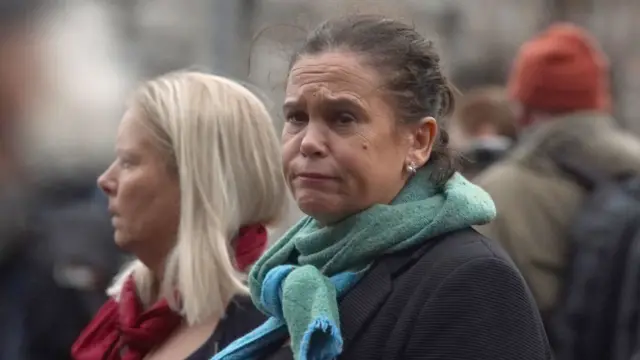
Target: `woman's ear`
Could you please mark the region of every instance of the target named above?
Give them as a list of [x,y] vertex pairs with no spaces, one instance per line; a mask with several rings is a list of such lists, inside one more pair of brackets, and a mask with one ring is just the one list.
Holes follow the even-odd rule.
[[438,127],[436,120],[432,117],[426,117],[421,120],[420,123],[413,128],[411,134],[411,146],[410,146],[406,162],[415,164],[416,167],[423,167],[429,159],[436,138]]

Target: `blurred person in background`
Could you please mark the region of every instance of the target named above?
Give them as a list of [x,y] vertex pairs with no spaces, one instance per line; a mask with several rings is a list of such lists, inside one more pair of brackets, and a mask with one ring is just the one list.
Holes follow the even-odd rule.
[[569,231],[586,195],[585,189],[558,165],[557,156],[571,155],[573,162],[589,166],[605,176],[629,172],[638,174],[640,170],[640,143],[636,138],[620,129],[610,114],[611,96],[609,86],[609,70],[605,56],[599,49],[594,39],[582,29],[571,24],[561,23],[552,26],[522,46],[515,61],[508,85],[509,97],[519,104],[519,125],[524,128],[518,144],[506,158],[477,177],[476,182],[491,194],[498,210],[498,217],[488,224],[478,228],[480,232],[497,240],[504,246],[523,273],[532,290],[547,325],[563,291],[563,279],[567,269],[569,256]]
[[261,327],[235,342],[213,359],[384,359],[550,360],[550,352],[539,314],[520,274],[502,250],[469,227],[491,220],[496,212],[489,195],[456,172],[456,162],[448,144],[448,134],[440,125],[453,109],[453,92],[442,72],[439,57],[432,43],[417,33],[412,26],[379,16],[358,15],[327,21],[311,33],[290,64],[284,106],[286,122],[282,133],[284,174],[294,199],[306,216],[260,258],[248,276],[253,302],[271,318]]
[[105,291],[125,261],[125,256],[113,242],[113,230],[111,225],[104,194],[95,192],[95,176],[93,177],[92,188],[88,188],[87,175],[70,172],[74,175],[69,179],[50,179],[49,185],[39,192],[43,209],[42,222],[46,232],[49,254],[53,261],[54,276],[58,284],[76,290],[82,298],[87,312],[92,316],[102,305],[107,298]]
[[464,175],[471,178],[503,157],[511,149],[517,138],[516,118],[512,107],[504,89],[497,87],[476,88],[463,96],[459,107],[454,115],[453,123],[460,135],[460,150],[466,162],[464,168]]
[[38,204],[39,224],[46,239],[46,256],[53,264],[54,278],[59,285],[77,291],[84,301],[89,319],[106,300],[106,289],[125,261],[124,255],[113,242],[113,231],[107,208],[104,204],[106,197],[95,185],[96,178],[110,161],[115,126],[122,111],[122,98],[129,78],[127,68],[119,63],[117,38],[108,32],[109,14],[98,2],[80,2],[61,0],[47,1],[46,21],[38,21],[41,34],[40,49],[43,69],[38,84],[38,103],[30,108],[29,122],[22,122],[24,133],[23,150],[20,154],[30,182],[35,185],[31,191]]
[[14,360],[25,359],[70,359],[69,349],[74,340],[90,318],[78,293],[74,290],[60,285],[55,278],[54,264],[48,252],[48,230],[42,220],[42,207],[36,185],[27,174],[22,161],[22,131],[36,102],[42,73],[41,41],[40,23],[51,2],[32,0],[10,0],[0,2],[0,269],[0,359]]
[[252,304],[240,273],[247,270],[263,251],[267,243],[266,225],[278,220],[285,204],[286,188],[281,171],[280,148],[270,116],[264,104],[246,88],[228,79],[203,73],[181,72],[163,76],[142,85],[135,94],[120,124],[116,145],[117,160],[98,178],[99,187],[108,195],[116,242],[122,249],[135,255],[137,259],[122,272],[108,291],[111,298],[101,309],[73,346],[73,357],[78,360],[103,359],[208,359],[236,338],[243,335],[264,321],[264,317]]

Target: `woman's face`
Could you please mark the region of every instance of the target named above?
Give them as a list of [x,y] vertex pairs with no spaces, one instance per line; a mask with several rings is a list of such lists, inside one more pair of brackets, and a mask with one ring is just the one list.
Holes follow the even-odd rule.
[[298,205],[302,211],[323,223],[334,222],[378,203],[390,203],[405,184],[408,176],[406,167],[411,161],[418,166],[426,163],[435,131],[435,121],[431,118],[416,126],[399,125],[389,96],[385,93],[379,74],[373,69],[362,63],[362,57],[350,52],[329,52],[321,54],[303,57],[294,64],[289,75],[284,106],[285,124],[282,135],[284,172],[289,186]]
[[180,187],[178,177],[170,169],[165,155],[157,145],[157,141],[151,132],[141,121],[139,112],[130,109],[124,116],[120,124],[116,144],[117,158],[111,165],[98,179],[98,185],[109,197],[109,210],[112,215],[112,223],[115,229],[115,241],[122,248],[133,253],[149,267],[159,266],[175,243],[179,220]]

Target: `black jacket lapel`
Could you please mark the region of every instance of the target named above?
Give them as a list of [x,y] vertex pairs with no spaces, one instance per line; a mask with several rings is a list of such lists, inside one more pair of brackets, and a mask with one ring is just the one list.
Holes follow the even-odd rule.
[[355,338],[371,316],[375,314],[391,291],[391,275],[387,267],[383,262],[378,262],[357,284],[353,289],[346,294],[339,304],[342,336],[345,344],[349,344]]
[[350,291],[344,297],[339,304],[342,336],[346,347],[358,336],[361,330],[371,317],[375,315],[391,292],[392,288],[392,280],[409,267],[436,243],[442,237],[437,237],[424,244],[384,257],[374,264],[369,273]]

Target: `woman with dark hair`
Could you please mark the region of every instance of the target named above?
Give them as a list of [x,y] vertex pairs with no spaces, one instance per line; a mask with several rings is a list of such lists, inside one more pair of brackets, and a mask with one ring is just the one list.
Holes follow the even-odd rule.
[[503,250],[471,229],[472,225],[487,223],[496,215],[491,197],[457,173],[456,160],[448,148],[448,136],[439,124],[453,109],[452,90],[440,68],[439,57],[432,44],[404,23],[376,16],[355,16],[326,22],[313,32],[291,62],[284,106],[286,121],[282,135],[284,172],[295,201],[306,216],[258,260],[248,279],[253,301],[271,319],[222,351],[213,359],[355,359],[540,360],[552,357],[536,306],[522,278]]

